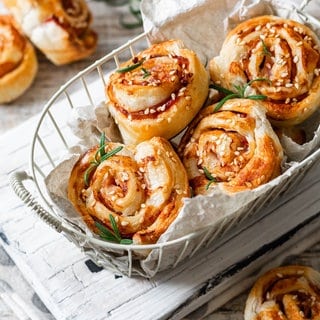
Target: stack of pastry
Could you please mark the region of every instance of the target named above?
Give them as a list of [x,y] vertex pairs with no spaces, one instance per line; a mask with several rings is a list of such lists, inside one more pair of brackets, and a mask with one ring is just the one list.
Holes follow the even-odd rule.
[[[110,214],[117,218],[117,224],[121,234],[134,239],[136,243],[154,243],[173,221],[183,206],[183,197],[190,196],[187,188],[191,187],[193,196],[211,194],[215,189],[230,194],[259,187],[280,175],[285,157],[282,146],[273,126],[287,127],[286,132],[295,132],[290,128],[308,118],[317,110],[320,100],[320,65],[319,40],[309,28],[294,21],[271,16],[263,16],[245,21],[229,33],[222,47],[220,55],[211,59],[207,70],[194,52],[185,48],[181,40],[171,40],[152,45],[121,65],[110,75],[106,88],[106,105],[119,129],[123,140],[123,146],[131,150],[114,155],[114,165],[102,165],[104,178],[100,178],[100,167],[94,168],[88,186],[84,185],[84,176],[97,147],[90,150],[80,158],[72,172],[69,185],[69,198],[91,228],[95,230],[94,222],[97,220],[110,228]],[[130,167],[121,171],[130,173],[130,180],[140,181],[144,188],[134,183],[133,188],[116,178],[115,168],[121,164],[120,155],[128,158],[125,163]],[[209,76],[215,89],[220,92],[219,101],[212,103],[209,98]],[[168,141],[184,130],[182,137],[175,150]],[[152,218],[147,218],[146,208],[150,200]],[[155,152],[155,143],[166,146],[164,151],[160,148]],[[117,204],[109,202],[109,190]],[[132,189],[136,196],[134,201],[130,198]],[[156,235],[148,235],[151,229]],[[173,212],[168,216],[164,212]],[[155,192],[160,187],[161,193]]]

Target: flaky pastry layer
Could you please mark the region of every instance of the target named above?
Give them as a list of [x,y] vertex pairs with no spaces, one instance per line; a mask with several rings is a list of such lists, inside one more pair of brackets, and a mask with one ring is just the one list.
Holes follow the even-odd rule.
[[315,33],[308,27],[295,21],[272,16],[260,16],[248,20],[240,24],[229,33],[224,42],[219,55],[211,60],[209,66],[211,78],[214,82],[233,91],[235,85],[243,85],[255,79],[261,79],[252,83],[250,94],[258,94],[267,96],[261,103],[266,107],[268,116],[276,126],[291,126],[302,122],[313,114],[320,104],[320,42]]
[[82,155],[73,168],[69,179],[68,190],[68,197],[76,209],[82,216],[85,222],[93,231],[98,232],[94,222],[101,223],[111,229],[110,214],[114,216],[121,234],[125,238],[132,238],[135,244],[146,244],[155,243],[161,235],[175,219],[183,205],[183,198],[190,196],[187,176],[184,167],[169,142],[158,136],[134,146],[126,145],[111,142],[106,144],[105,151],[109,152],[122,145],[123,149],[97,166],[90,174],[89,180],[86,185],[84,177],[86,171],[94,159],[99,146],[92,148]]
[[111,75],[106,88],[107,100],[107,106],[118,125],[125,143],[138,143],[156,136],[160,136],[169,139],[182,131],[200,109],[207,98],[208,93],[209,75],[194,52],[185,48],[182,42],[178,40],[169,40],[152,46],[121,65],[119,69]]
[[23,94],[31,85],[36,75],[38,68],[38,64],[36,54],[33,47],[21,32],[19,28],[12,17],[8,15],[1,15],[0,18],[0,103],[8,103],[14,100]]
[[11,12],[23,31],[29,38],[33,44],[43,52],[50,61],[57,65],[62,65],[82,59],[89,56],[95,51],[97,43],[97,34],[91,29],[92,17],[91,13],[87,4],[84,0],[61,0],[57,1],[51,0],[46,1],[36,0],[4,0],[5,5]]
[[281,163],[283,159],[283,151],[278,138],[266,117],[264,108],[258,102],[247,99],[233,99],[227,101],[220,110],[215,111],[217,104],[206,107],[202,110],[190,125],[182,138],[178,148],[178,152],[186,169],[191,186],[195,194],[209,194],[213,188],[219,184],[228,192],[236,192],[257,187],[269,181],[281,173]]
[[320,315],[320,276],[319,272],[309,266],[292,265],[275,268],[270,270],[261,276],[256,282],[252,288],[246,300],[244,316],[244,320],[296,320],[319,319]]

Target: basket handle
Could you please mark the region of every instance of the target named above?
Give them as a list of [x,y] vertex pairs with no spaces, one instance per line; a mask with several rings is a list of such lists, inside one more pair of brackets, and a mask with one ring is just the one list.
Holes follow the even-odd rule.
[[39,204],[31,194],[24,186],[23,181],[28,180],[32,180],[34,179],[24,171],[18,171],[11,174],[9,181],[11,186],[18,197],[40,217],[46,223],[60,233],[62,230],[62,223]]

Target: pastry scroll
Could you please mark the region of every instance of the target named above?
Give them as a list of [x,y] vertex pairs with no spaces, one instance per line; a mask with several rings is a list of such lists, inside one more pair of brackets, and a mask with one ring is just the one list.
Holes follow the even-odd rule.
[[93,53],[96,48],[97,40],[97,34],[91,29],[92,15],[87,4],[84,0],[61,0],[57,1],[51,0],[44,1],[38,0],[5,0],[4,3],[13,15],[23,31],[29,38],[35,46],[41,50],[46,56],[50,60],[57,65],[62,65],[82,59]]
[[182,42],[177,40],[172,40],[153,45],[130,60],[121,65],[115,73],[111,75],[106,91],[108,100],[107,105],[119,128],[125,143],[138,143],[156,136],[160,136],[169,139],[176,135],[186,127],[202,106],[206,99],[208,94],[209,75],[195,53],[185,48]]
[[220,110],[216,111],[216,104],[204,108],[194,120],[182,138],[178,150],[186,168],[190,184],[195,194],[208,194],[215,186],[220,185],[229,192],[235,192],[255,188],[269,181],[281,173],[281,164],[283,157],[283,150],[277,137],[265,115],[264,109],[258,102],[247,99],[231,99],[226,102]]
[[98,146],[92,148],[82,155],[73,168],[70,176],[68,188],[68,197],[87,224],[93,231],[97,232],[97,222],[111,229],[112,225],[110,214],[114,219],[121,237],[133,239],[134,243],[141,244],[155,243],[162,234],[177,216],[183,204],[183,198],[191,196],[185,170],[180,160],[168,141],[158,136],[134,146],[124,145],[119,143],[109,142],[105,144],[103,155],[100,155],[102,148]]
[[[268,116],[274,125],[281,126],[289,126],[301,123],[308,118],[318,109],[320,102],[320,42],[315,33],[308,27],[293,20],[285,19],[274,16],[259,16],[242,22],[228,34],[224,42],[219,55],[210,61],[210,75],[214,82],[230,90],[234,90],[234,86],[242,86],[252,81],[250,94],[263,95],[267,98],[261,102],[266,107]],[[253,81],[257,79],[265,81]]]
[[0,18],[0,103],[7,103],[12,101],[24,93],[31,85],[36,75],[38,68],[38,64],[36,54],[33,47],[21,32],[14,20],[10,15],[1,15]]

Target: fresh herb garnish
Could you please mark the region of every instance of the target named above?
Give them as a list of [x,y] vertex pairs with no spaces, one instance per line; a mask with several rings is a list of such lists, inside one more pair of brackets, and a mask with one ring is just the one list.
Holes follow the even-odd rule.
[[112,214],[109,214],[109,219],[111,224],[112,230],[109,229],[100,223],[96,221],[95,224],[98,229],[100,233],[99,235],[102,239],[113,242],[121,244],[132,244],[133,241],[131,239],[123,238],[122,238],[116,222],[115,219]]
[[99,164],[106,160],[117,153],[123,149],[123,146],[119,146],[109,152],[105,152],[105,135],[103,132],[100,138],[100,140],[99,147],[95,154],[94,159],[94,161],[90,162],[90,166],[85,170],[84,176],[84,180],[85,186],[89,186],[89,178],[91,173],[95,168],[99,166]]
[[271,53],[263,40],[261,40],[263,49],[263,54],[266,55],[271,56]]
[[146,78],[152,74],[147,70],[148,69],[142,68],[141,69],[143,73],[143,78]]
[[144,60],[144,59],[138,62],[123,68],[117,69],[116,72],[121,73],[125,73],[133,70],[137,68],[142,65],[142,64]]
[[204,167],[202,168],[206,177],[209,181],[206,186],[206,190],[208,190],[211,184],[215,182],[217,182],[216,178],[211,175],[211,174],[206,167]]
[[267,98],[267,96],[263,95],[250,95],[246,96],[245,93],[246,89],[254,82],[259,81],[270,81],[269,79],[263,78],[257,78],[250,81],[244,85],[243,86],[237,85],[233,85],[233,86],[236,90],[236,92],[230,91],[232,90],[227,89],[215,84],[211,84],[210,87],[211,88],[215,89],[220,92],[224,94],[226,94],[226,96],[219,101],[216,106],[214,111],[218,111],[223,105],[224,103],[230,99],[239,98],[255,100],[263,100]]

